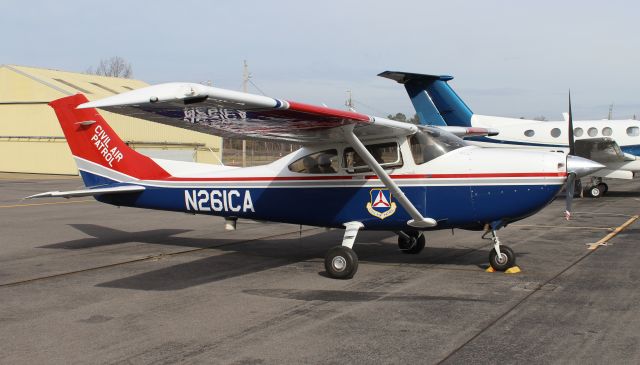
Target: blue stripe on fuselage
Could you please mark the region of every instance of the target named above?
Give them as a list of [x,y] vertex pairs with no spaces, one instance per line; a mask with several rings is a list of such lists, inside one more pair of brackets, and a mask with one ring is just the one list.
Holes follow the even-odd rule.
[[[113,205],[224,216],[327,227],[341,227],[344,222],[361,221],[366,229],[381,230],[392,230],[407,229],[406,222],[411,218],[392,196],[392,202],[396,204],[396,212],[384,219],[372,216],[367,209],[367,203],[371,202],[371,187],[293,188],[289,187],[265,188],[204,187],[204,183],[202,188],[173,188],[146,186],[146,190],[139,193],[97,196],[96,200]],[[403,192],[423,215],[436,219],[438,223],[437,229],[456,228],[481,229],[485,223],[500,220],[511,222],[531,215],[552,201],[562,187],[557,185],[432,186],[410,186],[402,187]],[[220,208],[225,194],[228,199],[223,210],[215,213],[213,207]],[[195,200],[196,209],[187,200],[186,195]],[[246,207],[246,193],[250,200],[250,208]],[[232,208],[239,209],[236,213]]]
[[502,144],[518,146],[544,147],[563,148],[568,148],[568,145],[556,144],[537,143],[527,142],[523,142],[507,140],[503,140],[484,136],[478,136],[474,137],[469,137],[464,140],[471,141],[482,142],[487,143]]

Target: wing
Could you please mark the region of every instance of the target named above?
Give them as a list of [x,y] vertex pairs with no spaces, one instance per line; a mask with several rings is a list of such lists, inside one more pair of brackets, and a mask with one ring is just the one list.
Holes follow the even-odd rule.
[[411,124],[394,121],[353,112],[339,110],[205,86],[191,83],[168,83],[143,88],[80,105],[79,108],[99,108],[116,113],[224,137],[289,141],[302,144],[310,144],[329,141],[346,141],[341,127],[353,126],[355,134],[363,140],[396,135],[409,135],[415,133],[417,127]]
[[605,137],[603,138],[580,139],[575,141],[576,155],[601,163],[622,162],[632,160],[634,159],[622,152],[619,146],[614,139]]

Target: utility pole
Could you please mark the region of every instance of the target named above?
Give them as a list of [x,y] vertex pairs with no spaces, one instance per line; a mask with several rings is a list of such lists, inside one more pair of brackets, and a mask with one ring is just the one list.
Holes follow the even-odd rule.
[[[248,88],[248,83],[251,76],[248,69],[248,65],[246,60],[244,60],[243,63],[243,72],[242,91],[247,94]],[[246,140],[242,139],[242,167],[246,167]]]
[[345,105],[350,111],[354,112],[356,111],[355,107],[353,103],[352,96],[352,91],[350,90],[348,90],[346,91],[348,96],[346,102],[345,100]]

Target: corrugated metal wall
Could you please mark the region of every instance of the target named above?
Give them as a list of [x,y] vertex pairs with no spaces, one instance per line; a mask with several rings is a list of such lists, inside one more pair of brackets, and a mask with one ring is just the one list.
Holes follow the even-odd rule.
[[[131,89],[147,86],[143,81],[113,78],[18,66],[0,66],[0,172],[11,172],[63,174],[77,174],[77,170],[54,112],[46,103],[52,100],[79,92],[75,87],[83,89],[90,100],[95,100]],[[111,113],[100,111],[103,116],[121,138],[131,144],[132,148],[147,151],[155,157],[160,156],[167,158],[191,155],[195,161],[216,164],[220,161],[222,140],[218,137]]]

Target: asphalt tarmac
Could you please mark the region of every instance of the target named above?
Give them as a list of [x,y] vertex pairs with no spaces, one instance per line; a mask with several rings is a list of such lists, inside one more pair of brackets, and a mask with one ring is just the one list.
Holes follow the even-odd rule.
[[[82,185],[78,178],[9,174],[0,174],[0,363],[5,364],[163,364],[167,363],[244,364],[329,364],[466,363],[491,364],[525,363],[640,364],[640,266],[639,223],[632,220],[640,211],[640,181],[610,182],[610,193],[602,199],[575,199],[573,221],[565,222],[562,198],[536,215],[499,231],[501,240],[516,251],[520,274],[485,273],[491,243],[480,238],[479,232],[447,231],[427,233],[427,247],[419,256],[400,253],[394,233],[360,232],[354,248],[360,259],[359,271],[353,280],[333,280],[324,275],[324,252],[341,242],[342,231],[292,225],[240,221],[236,232],[225,231],[221,218],[115,207],[101,204],[89,198],[20,200],[24,196],[46,191],[76,189]],[[625,222],[629,225],[608,240],[602,240]],[[588,250],[588,244],[600,241],[603,245]]]

